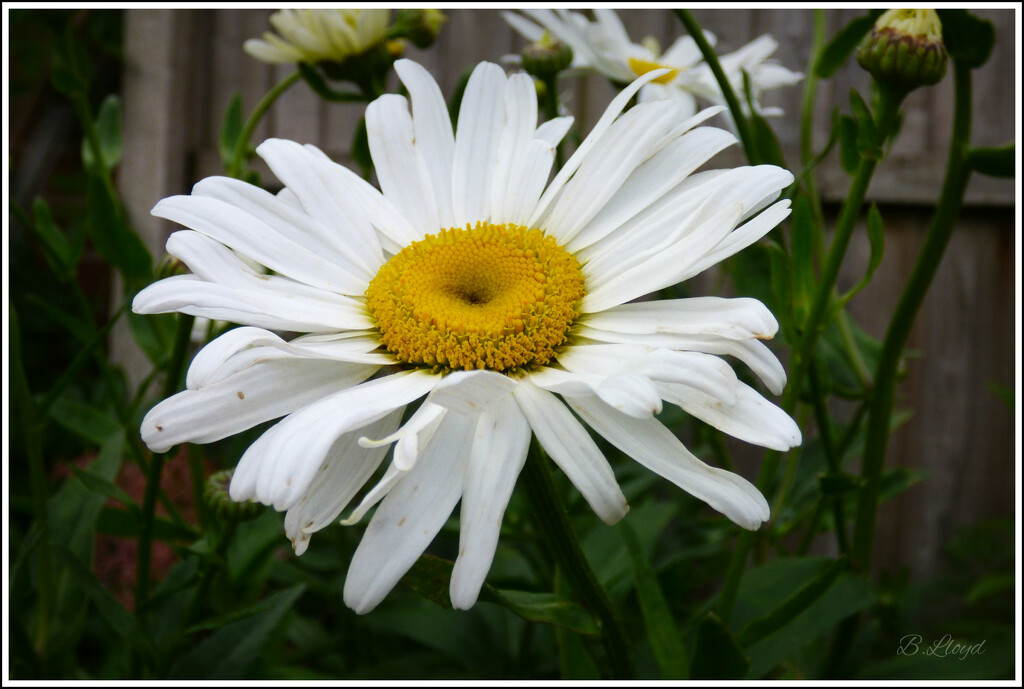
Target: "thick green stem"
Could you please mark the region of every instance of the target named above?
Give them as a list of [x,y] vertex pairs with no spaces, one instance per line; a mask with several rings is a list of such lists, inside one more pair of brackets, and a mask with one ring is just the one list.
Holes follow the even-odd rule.
[[522,482],[533,510],[534,522],[543,535],[574,591],[597,617],[601,627],[601,636],[614,679],[631,679],[634,675],[632,647],[617,610],[591,568],[570,523],[566,510],[554,487],[547,459],[538,444],[534,441],[522,475]]
[[[159,496],[163,465],[167,458],[171,455],[172,450],[165,453],[154,454],[148,468],[146,486],[143,505],[138,549],[137,576],[135,595],[135,610],[138,615],[143,614],[149,591],[149,582],[152,548],[152,541],[156,502]],[[179,314],[176,337],[164,388],[164,398],[169,397],[176,392],[182,375],[194,320],[193,316]]]
[[258,104],[245,123],[237,140],[227,172],[232,177],[241,178],[243,159],[253,133],[255,129],[265,114],[278,98],[301,78],[300,72],[296,71],[285,78],[271,89]]
[[[826,325],[826,317],[836,281],[873,173],[879,161],[872,156],[864,156],[860,161],[838,219],[833,240],[824,264],[801,336],[794,349],[791,357],[789,382],[780,404],[786,412],[792,414],[796,407],[805,377],[809,369],[818,340]],[[742,532],[731,557],[722,591],[719,596],[718,615],[728,624],[749,554],[755,538],[755,532]],[[883,145],[893,130],[902,98],[901,94],[884,91],[875,121],[879,147]],[[779,451],[770,450],[766,453],[758,478],[757,487],[763,495],[771,495],[780,459]]]
[[904,292],[897,306],[885,337],[875,375],[874,391],[870,407],[862,473],[865,484],[859,498],[854,535],[853,553],[856,566],[866,571],[870,564],[879,494],[889,432],[898,364],[917,313],[926,295],[945,252],[961,207],[970,174],[967,158],[971,123],[971,69],[954,61],[955,104],[952,137],[946,174],[939,201],[924,244]]
[[721,66],[716,54],[706,39],[702,30],[690,12],[685,9],[675,9],[674,11],[694,41],[712,72],[721,90],[734,122],[746,156],[751,165],[759,162],[753,146],[753,140],[749,130],[748,123],[738,99],[727,76]]
[[[812,367],[810,371],[810,381],[812,386],[814,401],[814,408],[816,420],[830,474],[834,477],[838,477],[841,472],[841,459],[837,452],[833,436],[832,427],[816,367]],[[840,554],[848,556],[849,548],[842,495],[836,493],[831,499],[837,544]]]

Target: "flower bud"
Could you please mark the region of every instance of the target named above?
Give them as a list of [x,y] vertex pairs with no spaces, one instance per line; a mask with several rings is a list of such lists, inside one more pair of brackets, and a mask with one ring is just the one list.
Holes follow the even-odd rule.
[[860,45],[857,56],[858,62],[881,84],[907,92],[921,86],[934,84],[941,80],[946,70],[947,54],[942,39],[942,29],[940,21],[934,10],[904,9],[891,9],[881,15],[872,30]]
[[229,493],[229,487],[233,471],[229,469],[215,473],[208,478],[203,491],[203,499],[208,508],[220,519],[226,521],[247,521],[260,515],[263,510],[263,505],[253,501],[236,502],[231,499]]
[[544,80],[552,78],[572,64],[573,52],[570,47],[551,36],[550,32],[546,32],[540,39],[527,45],[521,55],[523,68],[527,73]]
[[447,21],[447,17],[438,9],[426,9],[404,8],[397,11],[393,34],[406,38],[418,48],[423,49],[430,47],[437,38],[442,24]]

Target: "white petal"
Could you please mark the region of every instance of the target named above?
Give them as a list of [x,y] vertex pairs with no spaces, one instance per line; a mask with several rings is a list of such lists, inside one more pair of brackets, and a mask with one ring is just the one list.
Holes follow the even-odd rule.
[[535,132],[534,137],[547,143],[553,146],[557,146],[568,132],[574,122],[574,118],[570,116],[560,116],[552,119],[540,125]]
[[695,297],[682,299],[650,301],[624,304],[597,313],[589,314],[582,320],[587,326],[602,330],[641,334],[655,333],[709,335],[715,335],[732,339],[745,339],[750,338],[769,339],[775,335],[778,329],[778,322],[771,313],[760,301],[750,298]]
[[501,523],[518,476],[524,465],[531,436],[530,427],[512,396],[506,396],[503,400],[478,418],[464,482],[460,518],[460,545],[450,582],[450,595],[454,609],[469,609],[476,601],[492,562],[497,545]]
[[725,515],[735,523],[747,529],[755,529],[770,517],[769,505],[754,486],[738,475],[706,465],[691,454],[668,429],[654,418],[638,419],[616,412],[594,397],[579,397],[566,399],[583,420],[623,452]]
[[535,41],[540,39],[546,30],[523,17],[514,13],[502,10],[501,14],[504,20],[515,30],[529,41]]
[[563,403],[552,394],[535,386],[527,380],[515,388],[514,396],[543,448],[579,491],[597,515],[607,524],[613,524],[623,517],[629,509],[625,498],[616,481],[613,470],[589,434]]
[[674,383],[660,383],[656,384],[661,395],[664,399],[680,406],[683,410],[733,437],[764,447],[780,451],[784,451],[801,444],[801,432],[795,422],[781,409],[766,400],[752,388],[740,382],[736,389],[735,401],[730,403],[690,387]]
[[704,256],[701,260],[693,264],[684,274],[686,279],[695,275],[729,257],[757,241],[786,218],[791,212],[789,199],[785,199],[773,205],[731,232],[711,251]]
[[414,468],[390,492],[375,513],[352,559],[345,582],[343,597],[346,605],[359,614],[365,614],[378,605],[423,552],[446,521],[462,494],[463,478],[471,444],[475,419],[463,415],[451,414],[446,417]]
[[551,368],[541,367],[531,372],[530,380],[533,384],[546,390],[564,395],[583,395],[596,394],[609,405],[622,412],[638,418],[644,418],[660,412],[662,408],[661,398],[652,382],[644,376],[626,373],[609,375],[592,371],[585,372],[572,372]]
[[358,264],[369,275],[374,275],[384,260],[380,245],[369,221],[358,204],[352,204],[342,190],[335,187],[327,170],[335,163],[324,164],[325,156],[313,154],[308,147],[291,141],[269,138],[256,148],[256,152],[264,159],[278,179],[294,192],[309,215],[318,220],[327,228],[343,234],[347,250],[352,262]]
[[503,70],[495,63],[482,62],[474,70],[467,84],[461,105],[456,133],[452,173],[453,210],[455,226],[460,227],[490,220],[490,192],[498,150],[506,117],[504,95],[506,78]]
[[[516,193],[522,184],[513,174],[519,173],[521,160],[529,156],[528,147],[533,141],[537,117],[537,104],[536,91],[532,78],[523,72],[510,76],[504,86],[505,123],[501,130],[500,141],[491,173],[490,188],[490,199],[488,215],[494,222],[506,219],[506,205],[513,206],[517,203]],[[547,180],[546,170],[542,179]]]
[[437,204],[440,227],[452,227],[454,223],[451,183],[455,140],[447,107],[439,87],[427,70],[409,59],[400,59],[394,63],[395,71],[409,92],[413,110],[412,114],[415,137],[415,145],[427,165]]
[[368,424],[428,393],[439,378],[427,372],[414,371],[398,373],[343,390],[289,416],[268,431],[249,447],[239,462],[238,471],[253,469],[256,474],[254,498],[279,510],[288,509],[305,493],[329,449],[340,435]]
[[357,294],[360,284],[365,291],[366,280],[364,276],[346,273],[344,266],[339,267],[302,245],[280,234],[260,219],[226,202],[203,196],[173,196],[159,201],[151,212],[154,216],[168,219],[195,230],[210,238],[251,258],[286,277],[325,290],[343,294]]
[[394,94],[386,94],[369,104],[366,111],[366,119],[368,140],[378,179],[384,195],[415,228],[420,237],[436,232],[441,228],[436,193],[431,178],[431,172],[423,156],[414,143],[415,137],[412,118],[405,98]]
[[284,524],[286,534],[291,540],[296,554],[301,555],[307,547],[311,534],[333,522],[376,469],[387,452],[387,446],[366,449],[359,446],[356,439],[364,433],[377,435],[390,433],[400,421],[403,411],[401,407],[378,421],[339,437],[329,451],[309,489],[296,504],[287,511]]
[[516,387],[516,382],[506,375],[487,370],[477,370],[473,371],[453,371],[445,375],[431,393],[431,402],[461,414],[476,416],[483,412],[509,394]]
[[197,390],[186,390],[164,400],[150,410],[142,422],[141,431],[143,440],[155,452],[163,452],[182,442],[207,443],[233,435],[265,421],[283,416],[337,392],[351,387],[370,377],[379,367],[283,357],[256,363]]
[[133,302],[133,311],[137,313],[159,313],[180,312],[196,316],[271,329],[298,332],[328,332],[337,330],[368,329],[374,327],[363,306],[340,295],[324,292],[314,297],[301,288],[306,286],[273,275],[256,288],[238,288],[206,282],[192,275],[179,275],[154,283],[138,293]]
[[[448,410],[443,407],[432,403],[429,397],[405,424],[397,431],[385,437],[376,440],[365,436],[359,439],[360,446],[365,447],[386,446],[397,442],[394,459],[394,463],[399,470],[406,471],[412,468],[419,454],[425,447],[436,430],[437,426]],[[399,447],[405,447],[405,451],[399,451]]]

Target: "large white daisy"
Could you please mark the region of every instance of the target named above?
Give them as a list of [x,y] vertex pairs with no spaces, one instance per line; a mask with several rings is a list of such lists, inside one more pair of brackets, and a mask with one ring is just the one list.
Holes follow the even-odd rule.
[[[648,37],[639,44],[632,42],[616,11],[609,9],[593,9],[595,21],[581,14],[563,9],[522,9],[523,16],[509,12],[502,13],[508,24],[528,40],[537,41],[548,31],[573,49],[573,68],[596,72],[614,81],[627,82],[652,70],[663,68],[669,71],[643,87],[637,96],[640,101],[669,98],[678,99],[689,115],[696,113],[698,100],[713,104],[725,104],[720,87],[691,36],[681,36],[662,54],[654,38]],[[781,109],[760,107],[760,97],[765,91],[798,83],[803,76],[769,60],[779,44],[766,33],[735,52],[720,56],[719,61],[732,87],[743,101],[743,71],[749,75],[752,99],[758,112],[768,115],[781,114]],[[715,45],[715,36],[709,32],[704,33],[710,45]]]
[[[312,146],[270,139],[256,149],[285,187],[276,195],[234,179],[215,177],[198,182],[191,194],[161,200],[152,213],[192,228],[171,234],[166,248],[193,272],[151,284],[133,302],[136,313],[180,312],[244,324],[203,347],[189,367],[186,390],[156,405],[143,420],[142,438],[156,452],[183,442],[208,443],[283,416],[243,453],[230,486],[232,499],[259,501],[286,512],[285,530],[300,555],[313,533],[337,519],[391,452],[387,468],[345,521],[353,523],[379,502],[348,571],[343,599],[360,614],[376,606],[423,552],[461,500],[460,548],[451,582],[451,599],[457,609],[473,606],[492,561],[503,515],[533,435],[603,520],[614,524],[628,509],[610,466],[582,423],[636,460],[750,530],[769,518],[769,504],[743,477],[703,464],[655,417],[666,400],[735,437],[782,451],[800,442],[800,430],[788,416],[739,379],[721,354],[744,361],[775,395],[785,386],[785,371],[762,341],[773,336],[778,323],[756,299],[707,297],[626,303],[688,278],[756,241],[789,214],[789,201],[773,202],[794,177],[773,165],[693,172],[736,139],[724,130],[698,126],[720,108],[683,120],[674,101],[654,101],[621,111],[639,88],[662,72],[647,73],[619,94],[563,168],[548,182],[557,143],[570,127],[571,117],[539,124],[532,78],[482,62],[468,81],[454,136],[442,92],[424,68],[406,59],[394,65],[410,96],[384,95],[366,109],[368,137],[381,191]],[[306,333],[287,342],[271,330]],[[267,267],[268,275],[252,269],[242,257]]]

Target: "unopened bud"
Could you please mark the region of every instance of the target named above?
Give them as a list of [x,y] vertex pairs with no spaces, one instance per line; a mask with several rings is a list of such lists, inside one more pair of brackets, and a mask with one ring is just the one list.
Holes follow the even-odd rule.
[[858,62],[881,84],[903,91],[910,91],[920,86],[936,84],[946,73],[947,53],[942,40],[942,27],[936,11],[928,9],[891,9],[880,16],[872,30],[860,45],[857,56]]
[[522,52],[522,66],[527,73],[544,80],[552,78],[572,64],[573,52],[570,47],[551,36],[550,32],[546,32],[540,39],[527,45]]
[[448,18],[438,9],[426,9],[404,8],[397,11],[393,34],[406,38],[418,48],[423,49],[430,47],[435,41],[443,24]]
[[260,515],[264,509],[262,504],[250,501],[236,502],[231,499],[229,493],[229,488],[233,470],[224,470],[211,475],[204,486],[203,497],[204,501],[210,510],[220,519],[226,521],[247,521]]

